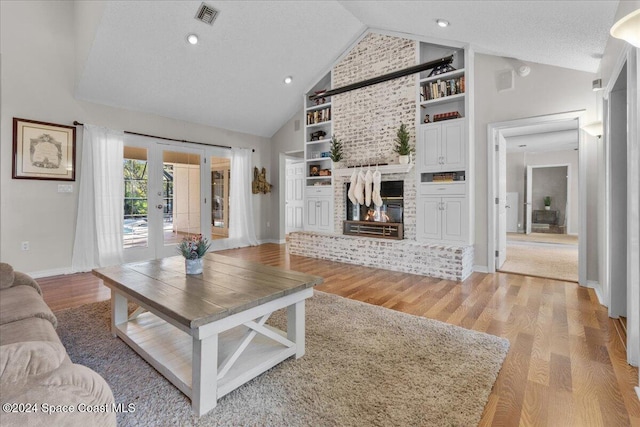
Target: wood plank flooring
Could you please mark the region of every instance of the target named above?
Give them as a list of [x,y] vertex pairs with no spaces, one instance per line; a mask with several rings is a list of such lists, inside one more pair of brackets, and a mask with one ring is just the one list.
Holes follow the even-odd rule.
[[[354,299],[504,337],[510,340],[511,348],[484,411],[480,426],[640,426],[640,402],[633,388],[637,385],[638,371],[627,364],[625,350],[618,337],[612,320],[608,318],[606,308],[600,305],[593,291],[573,283],[504,273],[490,274],[475,273],[462,283],[296,256],[288,256],[284,245],[267,244],[260,246],[218,252],[225,255],[322,276],[326,281],[315,289]],[[110,298],[109,290],[89,273],[40,279],[46,302],[55,310],[73,307]]]

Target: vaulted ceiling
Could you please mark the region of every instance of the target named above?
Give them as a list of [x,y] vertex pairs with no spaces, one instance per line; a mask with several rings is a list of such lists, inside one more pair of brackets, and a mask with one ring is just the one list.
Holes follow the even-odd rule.
[[[100,17],[85,20],[86,25],[93,23],[92,33],[78,79],[76,96],[80,99],[267,137],[272,136],[302,105],[302,94],[368,29],[384,30],[426,40],[469,44],[478,52],[592,72],[597,70],[619,1],[316,1],[207,1],[205,2],[220,12],[212,26],[193,19],[201,1],[107,1],[100,10]],[[194,46],[185,42],[188,33],[197,33],[200,42]],[[447,19],[451,25],[442,29],[434,23],[437,18]],[[283,84],[284,76],[293,76],[293,83]],[[79,11],[76,19],[84,18]]]

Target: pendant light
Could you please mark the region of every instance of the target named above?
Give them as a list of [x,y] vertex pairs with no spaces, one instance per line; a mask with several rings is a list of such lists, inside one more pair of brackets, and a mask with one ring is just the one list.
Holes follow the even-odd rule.
[[640,47],[640,9],[637,9],[622,18],[613,25],[610,31],[611,35],[616,38],[622,39],[636,47]]

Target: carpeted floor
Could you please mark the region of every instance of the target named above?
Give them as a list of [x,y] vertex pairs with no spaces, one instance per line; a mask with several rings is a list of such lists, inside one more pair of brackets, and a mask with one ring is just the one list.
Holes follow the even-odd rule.
[[533,232],[529,234],[521,233],[507,233],[507,241],[516,242],[527,242],[546,243],[550,243],[574,245],[578,245],[578,236],[576,235],[545,233],[535,233]]
[[[357,425],[398,426],[477,426],[509,347],[509,340],[485,334],[316,291],[315,296],[307,301],[306,354],[302,359],[286,361],[220,399],[217,408],[199,420],[192,416],[189,399],[160,375],[119,339],[111,337],[109,330],[109,304],[104,302],[56,312],[59,321],[58,332],[73,361],[90,367],[102,375],[111,386],[118,403],[135,403],[135,413],[118,414],[118,426],[176,426],[180,425],[223,426],[353,426]],[[273,313],[269,323],[283,329],[286,323],[286,312]]]
[[498,271],[545,277],[552,279],[578,282],[578,247],[574,245],[527,243],[507,243],[507,257],[505,262]]

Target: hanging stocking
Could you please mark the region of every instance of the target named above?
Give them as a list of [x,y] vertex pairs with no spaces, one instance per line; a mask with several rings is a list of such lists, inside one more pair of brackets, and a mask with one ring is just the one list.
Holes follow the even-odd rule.
[[373,191],[372,198],[373,202],[376,206],[377,207],[381,207],[383,203],[380,193],[381,189],[381,174],[377,169],[373,174]]
[[371,204],[372,196],[372,191],[373,175],[371,171],[372,170],[367,170],[365,177],[365,203],[368,208]]
[[350,186],[348,192],[348,197],[352,204],[356,205],[357,204],[357,200],[355,194],[358,174],[356,169],[354,168],[353,172],[350,179]]
[[361,205],[364,204],[365,199],[364,195],[365,177],[364,173],[361,171],[359,171],[358,174],[357,182],[355,192],[355,196],[359,205]]

